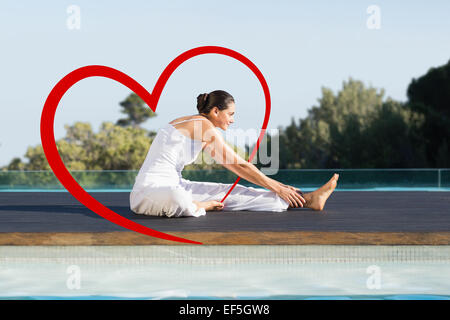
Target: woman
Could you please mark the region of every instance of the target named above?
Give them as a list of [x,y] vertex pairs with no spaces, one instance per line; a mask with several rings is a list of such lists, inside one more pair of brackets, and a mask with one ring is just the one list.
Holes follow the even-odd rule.
[[[197,98],[197,107],[199,114],[176,119],[159,130],[149,150],[146,158],[136,178],[130,197],[130,206],[132,211],[139,214],[173,217],[188,216],[202,217],[208,211],[220,210],[224,209],[234,211],[240,210],[281,212],[293,207],[311,208],[315,210],[322,210],[327,199],[336,187],[338,175],[336,174],[323,186],[313,192],[304,194],[298,189],[283,184],[266,176],[252,164],[244,160],[231,148],[226,144],[221,134],[217,131],[216,127],[226,130],[230,124],[234,122],[235,104],[234,99],[228,92],[217,90],[207,94],[200,94]],[[215,161],[242,178],[269,190],[244,186],[237,184],[222,204],[220,201],[231,188],[232,184],[190,181],[182,178],[181,172],[184,166],[193,162],[202,150],[208,153]]]

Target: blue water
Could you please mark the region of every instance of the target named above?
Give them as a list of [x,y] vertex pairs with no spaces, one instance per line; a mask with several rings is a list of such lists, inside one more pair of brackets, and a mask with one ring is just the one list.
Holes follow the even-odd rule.
[[[156,246],[0,246],[0,299],[178,299],[182,300],[199,299],[221,300],[226,299],[284,299],[293,300],[316,299],[380,299],[385,300],[450,299],[450,246],[345,246],[341,245],[303,246],[282,245],[198,246]],[[73,279],[79,279],[78,287],[74,287]]]

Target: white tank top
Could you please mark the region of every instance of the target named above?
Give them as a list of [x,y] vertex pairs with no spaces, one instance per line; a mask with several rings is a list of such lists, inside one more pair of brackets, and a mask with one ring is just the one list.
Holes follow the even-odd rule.
[[143,187],[150,185],[175,185],[179,184],[182,177],[181,172],[185,166],[195,161],[202,149],[202,141],[194,139],[184,135],[173,126],[183,122],[197,120],[208,120],[203,118],[197,118],[184,120],[173,124],[168,123],[167,125],[158,130],[157,134],[154,139],[147,154],[146,158],[136,177],[133,190],[136,191]]

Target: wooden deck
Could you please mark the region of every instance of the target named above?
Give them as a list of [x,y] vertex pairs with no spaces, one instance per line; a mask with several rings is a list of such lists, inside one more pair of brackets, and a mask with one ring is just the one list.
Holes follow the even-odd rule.
[[[339,244],[358,245],[450,245],[450,192],[396,192],[336,191],[330,197],[324,210],[319,212],[308,209],[294,209],[283,212],[251,212],[247,211],[235,212],[230,211],[208,212],[206,216],[197,218],[190,217],[170,218],[136,215],[129,208],[129,193],[91,193],[92,196],[111,209],[125,217],[150,228],[177,236],[201,242],[206,245],[241,245],[253,244],[274,245],[278,244],[305,245]],[[115,225],[92,212],[79,203],[73,196],[66,192],[47,193],[23,192],[0,192],[0,245],[145,245],[160,244],[175,245],[186,244],[163,240],[136,233]]]

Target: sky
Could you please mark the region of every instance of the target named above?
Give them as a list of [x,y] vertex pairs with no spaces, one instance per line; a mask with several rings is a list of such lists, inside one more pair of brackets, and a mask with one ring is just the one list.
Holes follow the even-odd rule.
[[[73,70],[88,65],[104,65],[120,70],[135,79],[150,92],[162,71],[175,57],[192,48],[209,45],[222,46],[239,52],[252,61],[264,75],[270,89],[272,108],[268,130],[289,125],[292,119],[303,118],[321,95],[321,87],[328,87],[336,93],[350,77],[362,81],[368,86],[385,89],[385,96],[401,101],[406,101],[406,90],[411,80],[424,74],[432,67],[443,65],[450,60],[450,0],[410,1],[365,1],[361,0],[339,1],[169,1],[18,1],[3,0],[0,4],[0,166],[6,165],[15,157],[23,157],[28,147],[40,144],[40,117],[45,100],[56,83]],[[219,89],[232,93],[236,102],[235,129],[260,128],[264,118],[265,103],[262,88],[253,73],[239,61],[223,55],[209,54],[192,58],[184,63],[174,72],[164,88],[156,112],[158,116],[149,120],[142,126],[154,131],[176,118],[197,113],[196,98],[198,94]],[[108,78],[94,77],[77,82],[62,98],[55,116],[55,139],[65,136],[64,124],[71,125],[78,121],[91,123],[96,132],[104,121],[116,122],[122,116],[119,104],[131,93],[129,89]],[[75,14],[67,9],[73,5],[80,9],[79,29],[67,27]],[[368,28],[368,22],[374,22],[373,12],[367,9],[373,5],[379,10],[378,28]]]

